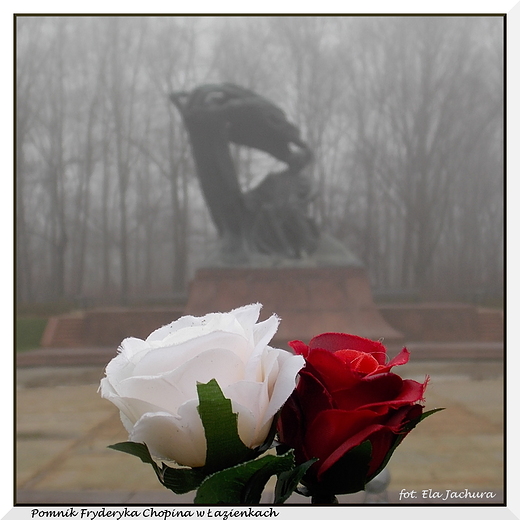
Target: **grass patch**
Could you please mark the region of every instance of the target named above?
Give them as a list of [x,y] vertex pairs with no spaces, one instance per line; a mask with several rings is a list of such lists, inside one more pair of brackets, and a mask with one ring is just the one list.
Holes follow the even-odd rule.
[[15,338],[15,342],[16,352],[23,352],[40,347],[40,342],[47,322],[47,318],[35,317],[19,317],[16,319]]

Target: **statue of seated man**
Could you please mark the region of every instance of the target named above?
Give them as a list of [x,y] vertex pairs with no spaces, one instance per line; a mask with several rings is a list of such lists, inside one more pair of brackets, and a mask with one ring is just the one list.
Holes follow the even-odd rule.
[[[300,173],[312,161],[312,152],[306,143],[301,139],[299,129],[288,120],[284,112],[273,103],[250,90],[229,83],[201,85],[190,92],[171,93],[170,99],[180,111],[189,135],[199,181],[209,210],[229,257],[249,252],[293,258],[300,258],[313,252],[317,246],[319,234],[316,224],[307,216],[307,208],[312,198],[312,191],[308,180]],[[230,142],[264,151],[287,165],[283,172],[271,173],[253,190],[242,192],[229,147]]]

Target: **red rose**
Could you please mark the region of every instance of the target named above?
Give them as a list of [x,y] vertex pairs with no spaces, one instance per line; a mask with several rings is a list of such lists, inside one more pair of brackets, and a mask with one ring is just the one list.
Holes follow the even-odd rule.
[[427,381],[422,384],[412,380],[403,379],[398,375],[390,372],[392,367],[407,363],[410,354],[405,348],[390,362],[386,362],[386,350],[382,343],[343,333],[324,333],[313,338],[308,346],[299,340],[288,343],[297,354],[303,355],[307,365],[301,370],[297,387],[282,409],[279,421],[279,438],[281,443],[295,450],[296,463],[300,464],[313,458],[319,459],[307,471],[304,482],[312,495],[327,493],[338,494],[355,492],[364,489],[364,485],[382,470],[393,450],[420,418],[423,411],[422,401]]

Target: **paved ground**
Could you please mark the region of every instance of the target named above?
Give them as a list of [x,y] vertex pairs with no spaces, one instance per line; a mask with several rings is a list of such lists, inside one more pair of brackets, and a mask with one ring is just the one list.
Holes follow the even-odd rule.
[[[104,364],[76,366],[22,366],[21,362],[16,375],[16,504],[130,504],[191,503],[191,495],[176,496],[158,483],[151,468],[134,457],[107,449],[107,445],[126,440],[126,433],[118,418],[118,412],[111,403],[100,398],[97,390]],[[402,499],[400,503],[460,503],[469,501],[458,498],[443,500],[448,490],[492,493],[494,498],[469,500],[477,505],[488,502],[503,503],[504,452],[503,439],[503,408],[504,396],[503,363],[500,358],[476,358],[411,362],[398,370],[403,376],[421,380],[429,373],[431,380],[426,396],[426,408],[443,407],[447,408],[416,427],[396,452],[389,466],[391,480],[386,495],[376,496],[362,493],[342,498],[346,502],[362,502],[368,499],[398,502],[400,490],[415,491],[417,498]],[[305,500],[295,495],[293,502]]]

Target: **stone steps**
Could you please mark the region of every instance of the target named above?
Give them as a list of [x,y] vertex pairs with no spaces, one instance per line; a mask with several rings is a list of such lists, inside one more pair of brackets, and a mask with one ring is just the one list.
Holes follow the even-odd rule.
[[54,316],[49,319],[42,338],[41,343],[42,347],[79,347],[82,345],[84,332],[84,315],[79,313],[74,314],[62,316]]

